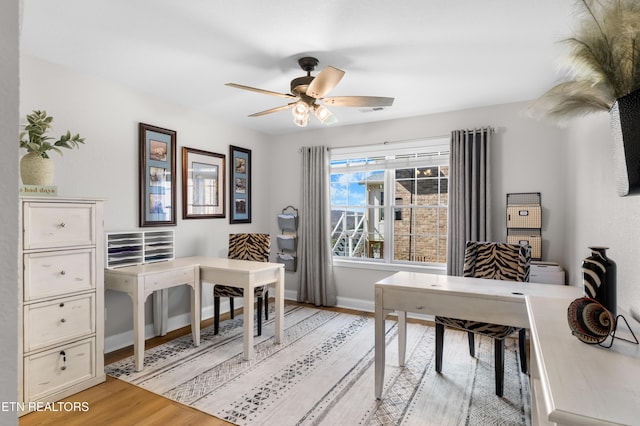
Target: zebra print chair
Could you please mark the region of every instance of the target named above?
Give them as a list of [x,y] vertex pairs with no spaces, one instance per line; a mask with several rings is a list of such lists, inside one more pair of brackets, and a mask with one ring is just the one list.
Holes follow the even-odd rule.
[[[529,273],[531,254],[530,246],[502,243],[468,242],[466,244],[463,276],[470,277],[525,282],[529,281]],[[526,374],[527,368],[525,347],[526,331],[516,327],[452,318],[436,316],[436,371],[441,373],[442,367],[443,343],[445,326],[467,331],[468,335],[470,356],[475,356],[474,333],[494,338],[495,376],[496,395],[501,397],[503,393],[504,375],[504,339],[519,330],[519,352],[522,372]]]
[[[268,262],[270,250],[270,234],[248,233],[239,233],[237,234],[229,234],[228,253],[228,259],[236,259]],[[218,334],[219,330],[220,302],[220,297],[229,297],[230,314],[230,318],[234,319],[234,297],[243,297],[243,290],[240,288],[216,284],[213,289],[214,303],[214,334]],[[254,295],[257,299],[257,335],[260,336],[262,331],[262,317],[261,312],[264,305],[264,312],[265,320],[268,320],[268,286],[256,287]]]

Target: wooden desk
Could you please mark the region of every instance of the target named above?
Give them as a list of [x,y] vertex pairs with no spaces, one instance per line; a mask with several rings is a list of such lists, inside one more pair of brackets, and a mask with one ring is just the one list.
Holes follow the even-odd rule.
[[384,380],[385,351],[384,324],[387,314],[394,310],[398,312],[399,332],[399,365],[404,366],[406,339],[406,312],[446,316],[528,328],[529,322],[525,301],[525,295],[551,295],[555,297],[569,298],[573,299],[581,295],[582,288],[560,285],[525,283],[407,272],[399,272],[375,284],[375,397],[381,399]]
[[[543,297],[527,297],[527,307],[531,324],[531,344],[532,424],[585,425],[637,425],[640,421],[640,346],[616,339],[610,349],[583,343],[573,336],[567,322],[567,309],[573,298],[551,299]],[[631,316],[622,312],[637,335],[640,336],[638,324]],[[629,333],[622,320],[616,333],[628,339]]]
[[195,346],[199,346],[200,340],[200,269],[198,263],[189,258],[174,260],[105,270],[105,288],[111,290],[125,292],[131,297],[133,305],[134,331],[134,347],[135,369],[140,372],[143,368],[145,340],[145,324],[144,307],[147,297],[155,291],[185,284],[191,286],[191,314],[192,336]]
[[[256,287],[275,284],[275,343],[280,343],[283,335],[284,323],[284,264],[209,257],[186,257],[169,261],[105,270],[105,288],[130,294],[133,304],[134,326],[134,352],[136,371],[141,371],[143,367],[145,337],[144,332],[145,321],[144,316],[144,306],[146,298],[155,291],[185,284],[191,286],[191,314],[192,336],[195,345],[199,347],[201,307],[200,295],[202,282],[227,285],[244,289],[244,312],[252,313],[254,309],[254,292]],[[243,339],[244,359],[248,360],[253,357],[253,336],[254,318],[253,314],[244,315],[243,328]]]

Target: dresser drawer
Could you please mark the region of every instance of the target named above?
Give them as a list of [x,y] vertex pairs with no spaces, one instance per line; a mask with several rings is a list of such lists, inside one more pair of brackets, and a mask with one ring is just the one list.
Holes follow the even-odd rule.
[[195,274],[194,267],[192,266],[186,268],[175,270],[168,273],[163,273],[151,274],[144,277],[146,290],[160,289],[182,284],[193,283],[195,279]]
[[95,293],[83,295],[28,305],[24,306],[24,351],[28,352],[56,344],[78,339],[95,332]]
[[23,249],[28,250],[46,248],[91,245],[95,245],[95,204],[25,202],[23,213],[24,234],[23,239]]
[[24,300],[28,301],[65,294],[72,292],[91,290],[95,288],[96,280],[95,262],[96,256],[94,248],[62,251],[31,253],[24,255]]
[[96,349],[95,338],[89,338],[53,349],[29,356],[24,358],[24,396],[26,401],[33,401],[42,399],[49,395],[90,379],[96,376],[95,362],[96,356]]

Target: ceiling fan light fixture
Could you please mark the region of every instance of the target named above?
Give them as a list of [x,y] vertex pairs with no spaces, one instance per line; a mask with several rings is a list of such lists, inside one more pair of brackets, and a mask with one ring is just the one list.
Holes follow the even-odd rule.
[[306,72],[305,76],[294,78],[290,83],[291,94],[281,93],[233,83],[227,83],[228,86],[240,89],[288,99],[292,100],[288,104],[251,114],[248,117],[257,117],[287,109],[291,109],[295,124],[301,127],[308,126],[310,110],[322,124],[328,125],[338,122],[337,118],[324,106],[315,102],[321,102],[326,105],[332,105],[342,107],[353,107],[382,109],[393,104],[394,98],[371,96],[349,96],[325,97],[342,79],[346,72],[331,66],[327,66],[315,76],[310,75],[319,62],[315,57],[304,57],[299,59],[298,64]]
[[295,103],[295,105],[292,110],[292,113],[295,118],[297,118],[308,115],[308,113],[309,107],[307,103],[303,101],[299,101]]
[[309,121],[309,117],[308,114],[306,114],[294,118],[294,122],[297,126],[302,127],[306,127]]
[[315,115],[322,124],[331,124],[337,121],[334,115],[325,107],[323,105],[315,104],[313,108],[313,111]]

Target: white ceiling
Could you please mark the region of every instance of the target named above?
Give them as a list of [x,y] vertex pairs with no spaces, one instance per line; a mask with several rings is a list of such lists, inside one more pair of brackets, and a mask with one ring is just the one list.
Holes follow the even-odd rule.
[[[562,78],[557,66],[562,53],[561,40],[570,34],[573,17],[572,0],[153,0],[23,0],[21,46],[23,53],[123,84],[145,93],[204,112],[222,120],[272,134],[305,131],[293,124],[289,110],[249,119],[249,114],[286,104],[287,99],[226,87],[223,83],[232,82],[288,94],[290,80],[306,74],[298,67],[297,58],[314,55],[321,61],[314,75],[328,64],[346,71],[344,78],[328,96],[356,95],[396,97],[394,105],[381,111],[359,108],[332,107],[338,126],[421,115],[533,99]],[[308,128],[322,127],[313,116]]]

